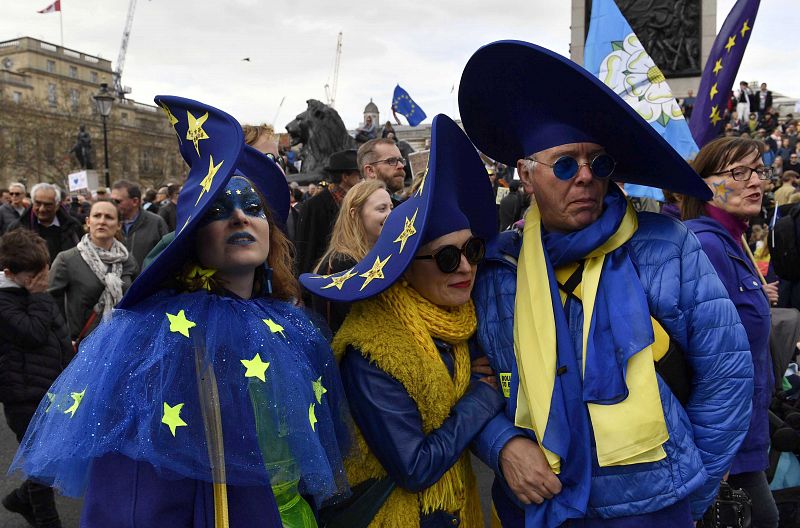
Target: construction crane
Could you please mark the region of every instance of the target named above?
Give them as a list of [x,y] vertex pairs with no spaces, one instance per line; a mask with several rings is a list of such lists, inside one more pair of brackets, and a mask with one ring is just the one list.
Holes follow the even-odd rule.
[[116,64],[116,68],[113,73],[114,91],[119,99],[124,99],[126,94],[131,92],[131,88],[122,86],[121,78],[124,66],[127,49],[137,0],[130,0],[129,4],[127,17],[124,29],[120,50]]
[[328,104],[331,108],[335,108],[335,104],[338,82],[339,70],[342,48],[343,33],[340,31],[338,34],[335,58],[333,72],[332,84],[325,83],[325,90]]

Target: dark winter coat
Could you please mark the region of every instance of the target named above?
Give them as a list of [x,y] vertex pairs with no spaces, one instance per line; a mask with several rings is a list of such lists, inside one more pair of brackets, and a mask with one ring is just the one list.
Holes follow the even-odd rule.
[[5,404],[38,404],[54,381],[72,358],[73,353],[65,322],[52,297],[46,293],[30,293],[21,287],[1,287],[0,292],[0,384],[0,400]]
[[731,474],[765,470],[768,465],[768,454],[770,438],[768,414],[774,383],[774,377],[769,343],[770,323],[770,306],[762,287],[757,271],[744,251],[719,222],[707,216],[685,222],[686,226],[694,232],[733,302],[747,334],[754,368],[754,389],[752,413],[748,432],[732,463]]
[[59,207],[56,214],[59,224],[58,226],[52,225],[45,227],[39,224],[38,220],[31,208],[26,209],[19,219],[9,227],[9,231],[22,227],[34,231],[46,241],[49,253],[51,266],[59,252],[75,247],[85,233],[82,225],[73,217]]

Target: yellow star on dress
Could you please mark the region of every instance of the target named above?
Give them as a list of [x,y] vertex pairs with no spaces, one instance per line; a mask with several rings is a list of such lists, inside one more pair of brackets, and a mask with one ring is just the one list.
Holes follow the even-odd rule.
[[265,362],[260,358],[260,354],[256,353],[252,360],[240,360],[242,364],[246,367],[245,378],[249,378],[253,377],[257,378],[263,382],[265,382],[265,373],[271,363]]
[[748,24],[750,20],[746,20],[743,25],[741,30],[740,33],[743,39],[745,37],[746,33],[752,29]]
[[212,185],[214,177],[224,162],[224,160],[215,166],[213,160],[213,155],[209,155],[209,166],[208,173],[200,183],[201,188],[202,188],[197,200],[195,206],[198,204],[204,193],[209,191]]
[[318,403],[321,403],[322,397],[326,392],[327,394],[327,390],[322,384],[322,375],[316,380],[312,382],[312,387]]
[[174,406],[170,406],[167,402],[163,402],[163,414],[161,422],[168,425],[173,436],[175,438],[177,428],[181,426],[187,426],[188,424],[180,417],[180,413],[185,403],[179,403]]
[[394,241],[395,243],[400,242],[400,248],[399,253],[401,254],[404,248],[405,244],[410,237],[417,233],[414,225],[415,223],[418,212],[418,207],[410,220],[407,216],[405,219],[405,224],[403,230]]
[[163,101],[159,103],[159,104],[162,110],[163,110],[167,117],[171,126],[173,126],[179,122],[177,118],[173,115],[171,111],[166,104]]
[[376,260],[372,268],[364,273],[358,275],[366,279],[362,285],[359,291],[362,291],[372,280],[377,279],[384,279],[383,268],[391,257],[391,253],[385,260],[381,261],[380,257],[376,255]]
[[187,109],[188,125],[186,139],[192,141],[199,157],[200,155],[198,144],[200,140],[209,139],[209,137],[202,127],[205,122],[208,118],[208,111],[198,119],[193,116]]
[[736,35],[729,37],[726,45],[725,46],[726,50],[727,50],[729,54],[731,50],[734,46],[735,48],[736,40]]
[[84,391],[78,392],[74,392],[70,394],[73,400],[72,405],[68,409],[64,411],[64,414],[70,414],[71,417],[74,417],[75,413],[80,405],[87,389],[82,390]]
[[341,290],[345,282],[351,278],[357,275],[352,269],[346,271],[344,275],[339,276],[331,278],[331,283],[327,284],[328,285],[322,287],[322,289],[327,289],[335,287],[339,290]]
[[308,413],[309,421],[313,432],[314,430],[315,432],[315,426],[318,421],[315,415],[315,403],[312,402],[309,407]]
[[170,332],[180,333],[181,334],[188,338],[190,329],[196,326],[196,324],[186,318],[184,310],[180,310],[177,315],[166,313],[170,323]]
[[286,338],[284,331],[284,329],[280,324],[276,323],[271,319],[263,319],[263,321],[269,328],[272,333],[280,333],[282,337]]
[[713,73],[716,74],[723,69],[722,63],[722,59],[720,57],[715,63],[714,70],[713,68]]
[[717,83],[716,83],[711,87],[710,92],[710,99],[712,99],[712,101],[714,97],[718,92]]

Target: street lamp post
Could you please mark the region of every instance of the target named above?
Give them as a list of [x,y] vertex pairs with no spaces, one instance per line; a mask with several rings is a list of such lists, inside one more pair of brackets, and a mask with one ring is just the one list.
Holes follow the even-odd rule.
[[107,119],[110,114],[115,97],[108,89],[108,83],[101,83],[99,92],[93,96],[98,111],[102,117],[103,127],[104,146],[105,168],[105,187],[110,188],[109,160],[108,149]]

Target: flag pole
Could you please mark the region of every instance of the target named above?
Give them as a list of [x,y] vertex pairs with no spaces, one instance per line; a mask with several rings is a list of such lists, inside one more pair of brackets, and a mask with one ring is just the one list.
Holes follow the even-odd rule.
[[[63,49],[64,45],[64,41],[63,24],[63,11],[59,8],[60,28],[61,46]],[[59,7],[61,7],[60,4]]]

